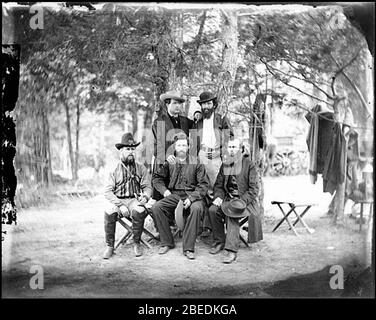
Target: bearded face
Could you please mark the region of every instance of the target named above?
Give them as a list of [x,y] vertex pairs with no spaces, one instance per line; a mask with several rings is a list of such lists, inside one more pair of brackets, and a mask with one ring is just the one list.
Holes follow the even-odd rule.
[[177,157],[181,159],[185,158],[187,156],[188,148],[188,141],[185,139],[180,139],[182,140],[177,140],[175,143],[175,152]]
[[203,116],[203,118],[207,119],[210,118],[214,111],[214,105],[213,100],[212,100],[205,102],[201,103],[201,107]]
[[123,163],[127,165],[133,165],[135,162],[135,147],[123,147],[120,151],[121,155],[120,156]]

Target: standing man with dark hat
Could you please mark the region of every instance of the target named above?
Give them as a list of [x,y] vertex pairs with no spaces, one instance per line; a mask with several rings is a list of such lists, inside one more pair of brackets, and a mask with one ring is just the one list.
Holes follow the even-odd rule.
[[183,253],[189,259],[194,259],[195,244],[199,229],[201,219],[204,212],[204,198],[207,192],[209,184],[204,165],[198,163],[194,157],[189,156],[188,151],[189,148],[188,137],[181,133],[177,135],[175,145],[176,163],[172,164],[167,162],[156,172],[153,175],[153,185],[165,197],[153,205],[152,210],[160,235],[161,246],[158,254],[163,254],[167,253],[169,249],[175,246],[173,237],[169,226],[175,217],[174,212],[181,200],[183,203],[185,220],[185,224],[182,229],[183,233]]
[[[154,152],[153,151],[154,159],[153,172],[156,172],[157,168],[161,167],[165,162],[167,160],[174,163],[174,149],[173,145],[174,141],[174,137],[178,132],[182,132],[187,136],[189,136],[189,131],[193,125],[193,121],[182,115],[181,116],[183,105],[185,101],[180,92],[176,91],[168,91],[160,96],[160,100],[165,103],[165,107],[154,121],[152,125],[153,140]],[[153,190],[153,198],[158,201],[163,196]]]
[[105,197],[109,202],[108,206],[105,211],[104,221],[105,225],[105,238],[107,246],[106,250],[104,254],[104,259],[108,259],[113,255],[114,249],[116,223],[118,214],[120,215],[132,218],[132,224],[134,244],[134,251],[136,256],[142,256],[142,248],[140,245],[141,235],[143,231],[144,220],[147,215],[145,205],[151,197],[151,180],[150,175],[146,167],[135,160],[135,149],[141,142],[135,143],[132,133],[127,133],[122,136],[121,142],[115,145],[120,154],[120,161],[117,165],[114,171],[110,173],[109,181],[105,189]]
[[[255,164],[249,159],[249,155],[242,152],[244,149],[241,143],[238,139],[234,139],[228,142],[227,154],[219,171],[214,187],[214,200],[212,205],[209,209],[209,214],[211,223],[213,230],[213,244],[209,252],[215,255],[225,248],[225,255],[222,263],[232,263],[236,258],[239,245],[239,220],[243,217],[249,216],[249,229],[251,242],[256,242],[262,240],[262,227],[257,195],[259,190],[257,173]],[[224,223],[227,223],[227,235],[225,235],[224,228]]]
[[[196,137],[193,137],[197,142],[198,157],[200,162],[205,165],[206,170],[210,181],[210,185],[208,195],[208,202],[210,203],[213,199],[213,187],[222,162],[222,150],[225,150],[227,142],[234,136],[232,127],[227,117],[221,115],[216,111],[218,104],[217,98],[212,92],[202,92],[197,101],[200,104],[202,112],[202,117],[194,126]],[[203,222],[204,232],[208,232],[211,227],[206,215]]]

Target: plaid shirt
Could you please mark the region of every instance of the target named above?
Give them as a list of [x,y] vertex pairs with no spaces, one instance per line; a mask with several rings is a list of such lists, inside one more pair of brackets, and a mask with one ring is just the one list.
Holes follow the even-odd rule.
[[118,199],[132,198],[138,195],[142,192],[148,200],[151,196],[151,180],[150,175],[147,170],[145,166],[141,164],[136,162],[134,167],[125,166],[121,161],[119,163],[113,172],[110,173],[108,184],[106,185],[104,194],[106,199],[115,205],[119,206],[123,203]]

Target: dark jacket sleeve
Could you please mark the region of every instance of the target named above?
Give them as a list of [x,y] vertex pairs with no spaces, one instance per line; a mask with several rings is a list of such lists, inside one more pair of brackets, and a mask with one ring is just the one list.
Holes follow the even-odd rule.
[[189,192],[189,196],[188,197],[191,202],[192,203],[199,200],[203,200],[208,190],[209,186],[209,179],[206,172],[205,166],[202,164],[198,164],[196,167],[197,186],[193,192]]
[[253,204],[254,206],[257,202],[259,189],[258,176],[255,165],[253,162],[249,161],[248,163],[249,167],[248,180],[248,189],[242,196],[241,194],[241,199],[245,201],[247,205]]
[[116,183],[115,178],[115,171],[113,172],[111,172],[109,176],[108,182],[105,187],[104,192],[104,196],[106,200],[107,200],[116,206],[118,206],[118,207],[122,205],[122,203],[119,199],[114,193]]
[[225,195],[224,182],[225,179],[223,169],[223,164],[222,164],[218,173],[213,189],[214,195],[214,199],[216,199],[218,197],[222,199],[223,200],[225,199]]
[[170,176],[168,163],[166,162],[155,171],[152,176],[152,184],[155,189],[156,189],[162,196],[167,189],[168,189],[166,186],[165,181],[169,181],[169,176]]

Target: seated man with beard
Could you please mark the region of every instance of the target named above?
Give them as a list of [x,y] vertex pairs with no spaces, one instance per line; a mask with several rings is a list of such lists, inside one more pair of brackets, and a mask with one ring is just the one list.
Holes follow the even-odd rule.
[[[214,187],[214,200],[212,205],[209,209],[209,215],[211,224],[213,228],[213,245],[209,252],[215,255],[225,248],[225,255],[222,263],[232,263],[236,258],[239,245],[239,221],[241,217],[249,216],[249,230],[251,242],[256,242],[262,240],[262,227],[257,195],[259,188],[257,172],[255,164],[250,160],[248,154],[242,151],[243,147],[238,139],[234,139],[229,141],[227,149],[228,154],[220,168]],[[224,223],[227,223],[227,235],[225,235],[224,227]]]
[[132,133],[127,133],[122,136],[121,142],[115,145],[120,152],[120,161],[113,172],[110,175],[109,181],[105,189],[105,198],[109,201],[109,205],[105,212],[104,220],[105,228],[105,238],[107,246],[103,259],[109,259],[113,254],[114,250],[115,234],[117,215],[121,215],[132,218],[132,224],[134,244],[134,251],[136,256],[142,256],[142,248],[140,245],[141,235],[143,231],[144,222],[147,212],[144,206],[151,196],[151,180],[147,168],[142,164],[135,161],[135,149],[141,142],[135,143]]
[[204,198],[208,190],[209,182],[204,165],[197,163],[195,157],[190,157],[188,153],[188,137],[183,133],[177,135],[175,143],[175,149],[176,163],[174,164],[167,162],[153,174],[153,184],[158,192],[159,192],[165,197],[153,205],[152,210],[160,235],[161,246],[158,254],[164,254],[174,247],[174,240],[170,228],[170,224],[174,219],[174,212],[180,200],[183,200],[185,223],[183,230],[183,253],[189,259],[195,259],[194,251],[197,235],[204,210]]

